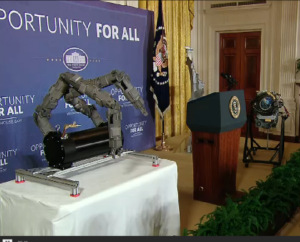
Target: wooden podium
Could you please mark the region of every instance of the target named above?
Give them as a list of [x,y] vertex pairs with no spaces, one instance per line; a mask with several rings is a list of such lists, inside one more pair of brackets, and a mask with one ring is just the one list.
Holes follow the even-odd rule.
[[192,132],[192,141],[194,184],[194,199],[218,205],[224,205],[227,194],[233,197],[238,197],[243,194],[236,190],[236,176],[239,148],[241,129],[247,120],[245,100],[243,90],[214,93],[189,102],[187,106],[187,124]]

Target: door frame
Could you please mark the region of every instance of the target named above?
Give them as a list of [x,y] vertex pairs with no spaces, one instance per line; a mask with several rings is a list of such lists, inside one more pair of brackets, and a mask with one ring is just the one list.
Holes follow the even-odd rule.
[[267,80],[271,77],[265,75],[269,72],[265,69],[269,66],[265,64],[267,54],[265,50],[265,45],[266,37],[265,39],[266,32],[266,28],[265,24],[258,24],[256,25],[245,25],[225,26],[209,27],[209,39],[213,44],[209,45],[208,53],[211,53],[211,55],[208,55],[208,65],[211,71],[208,74],[208,79],[206,83],[209,84],[207,88],[208,93],[219,92],[219,70],[220,66],[219,62],[220,48],[220,33],[229,33],[250,32],[254,32],[261,31],[261,48],[260,85],[260,90],[267,89],[268,82],[263,80]]
[[[216,63],[215,65],[216,67],[213,72],[214,78],[215,80],[214,85],[217,85],[211,88],[216,91],[214,92],[219,92],[220,82],[219,74],[220,70],[220,34],[226,33],[230,33],[253,32],[261,32],[261,38],[260,69],[260,76],[259,89],[261,89],[257,91],[263,90],[267,90],[267,83],[263,78],[267,71],[262,68],[267,68],[268,65],[265,65],[266,51],[264,51],[265,49],[265,25],[251,26],[240,25],[239,27],[234,27],[230,28],[226,27],[221,27],[215,28],[211,27],[209,33],[210,33],[210,37],[214,37],[215,42],[214,45],[215,46],[213,55],[215,59]],[[261,133],[266,133],[266,131],[260,128],[258,128],[258,132]],[[208,83],[212,84],[211,79]]]
[[[235,31],[228,31],[216,32],[216,38],[218,38],[218,41],[216,41],[217,49],[219,52],[216,57],[217,65],[218,68],[216,69],[218,70],[217,74],[219,77],[219,81],[220,79],[220,74],[219,76],[220,70],[220,36],[221,34],[236,33],[254,32],[261,32],[261,39],[262,39],[262,35],[262,31],[260,30],[253,30],[243,31],[239,31],[233,30]],[[262,64],[262,42],[263,41],[261,40],[260,49],[261,47],[260,54],[260,78],[259,89],[261,89],[261,84],[262,70],[261,72]],[[219,90],[220,84],[219,85],[218,90]],[[220,81],[218,82],[220,83]],[[257,91],[259,91],[258,89]]]
[[[255,52],[259,51],[259,66],[256,67],[261,68],[261,38],[262,32],[260,31],[251,30],[249,31],[234,31],[218,32],[216,36],[217,36],[219,40],[218,43],[219,54],[218,55],[219,71],[218,69],[219,81],[219,91],[222,86],[221,82],[225,80],[220,76],[220,67],[221,61],[220,57],[224,55],[224,50],[226,54],[227,52],[222,47],[223,43],[221,37],[224,34],[228,36],[224,37],[225,38],[231,38],[230,36],[235,35],[236,41],[238,41],[238,35],[240,41],[235,48],[237,52],[235,52],[237,58],[242,58],[237,60],[237,62],[242,61],[243,64],[243,58],[244,56],[239,54],[246,54],[247,52],[246,45],[246,39],[248,34],[249,38],[251,36],[259,36],[259,47]],[[238,76],[234,76],[234,74],[230,73],[238,82],[239,86],[238,84],[237,90],[245,87],[245,83],[240,82],[243,80],[245,76],[243,78],[244,73],[243,72],[244,67],[240,66],[242,68],[239,72],[237,69],[236,75]],[[255,80],[256,80],[255,87],[256,85],[255,91],[258,91],[262,88],[260,87],[261,83],[261,70],[259,69],[259,76],[256,76]],[[253,134],[254,138],[259,138],[260,136],[260,129],[256,127],[252,125]],[[246,125],[242,127],[242,131],[241,136],[245,138],[247,127]],[[247,111],[248,109],[248,105],[246,100]],[[257,77],[259,78],[259,82],[257,82]],[[222,87],[222,92],[227,90],[224,90]],[[255,35],[250,34],[255,32]],[[245,99],[247,96],[245,92],[245,94]],[[237,79],[241,77],[241,80]],[[248,101],[250,100],[248,95]],[[246,115],[249,115],[248,111]],[[251,99],[252,97],[253,99],[252,94],[251,94]],[[236,48],[241,48],[242,49],[238,49]],[[231,53],[230,51],[229,49],[229,53]],[[224,68],[222,71],[224,72]],[[251,93],[252,93],[253,89],[252,89]],[[253,93],[255,96],[255,92]],[[250,102],[249,105],[251,105]],[[238,74],[240,73],[241,75]],[[258,87],[256,86],[259,85]]]

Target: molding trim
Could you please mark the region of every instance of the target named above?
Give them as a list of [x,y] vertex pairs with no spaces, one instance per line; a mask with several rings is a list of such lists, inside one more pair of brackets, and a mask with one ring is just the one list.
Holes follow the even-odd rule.
[[268,10],[271,8],[272,4],[273,3],[268,2],[265,4],[258,4],[242,6],[232,6],[219,8],[213,9],[203,9],[203,13],[206,14],[216,14],[223,13],[221,14],[228,12],[235,11],[239,11],[248,10],[246,11],[253,10]]
[[[250,24],[248,25],[242,24],[240,25],[216,26],[210,26],[208,29],[208,39],[205,40],[208,45],[208,50],[210,54],[207,53],[208,72],[207,81],[209,83],[208,88],[208,93],[217,92],[219,91],[219,40],[220,33],[224,33],[245,32],[260,31],[262,32],[261,43],[262,49],[265,49],[266,24]],[[270,78],[265,76],[268,74],[268,65],[265,65],[265,59],[267,59],[266,55],[266,51],[261,51],[261,64],[260,83],[261,89],[266,89],[267,83],[263,80],[267,80]]]

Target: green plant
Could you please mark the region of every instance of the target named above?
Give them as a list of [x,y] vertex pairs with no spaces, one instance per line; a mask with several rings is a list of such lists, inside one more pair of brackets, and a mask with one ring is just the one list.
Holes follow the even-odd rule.
[[[241,199],[233,200],[229,197],[226,202],[226,206],[218,206],[215,211],[202,217],[197,225],[197,229],[193,230],[184,230],[183,236],[254,236],[266,230],[271,226],[275,227],[274,220],[276,214],[283,214],[289,216],[291,211],[291,208],[300,206],[300,149],[292,154],[289,161],[283,166],[273,168],[272,172],[265,181],[260,180],[256,182],[256,186],[249,189]],[[203,222],[206,217],[207,222]]]

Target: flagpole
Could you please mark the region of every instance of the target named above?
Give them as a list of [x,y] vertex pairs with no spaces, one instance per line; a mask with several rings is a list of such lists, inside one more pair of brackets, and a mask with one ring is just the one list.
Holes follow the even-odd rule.
[[[169,100],[166,100],[166,98],[170,99],[169,98],[168,62],[167,61],[168,57],[167,52],[167,44],[165,36],[163,17],[162,4],[162,0],[159,0],[159,10],[157,22],[156,31],[154,42],[154,63],[156,67],[153,69],[154,73],[153,74],[154,86],[153,91],[162,122],[162,136],[161,145],[155,147],[154,150],[161,151],[170,151],[174,149],[165,143],[164,120],[164,113],[169,106]],[[159,94],[158,96],[155,90],[159,90]]]
[[164,115],[162,118],[162,136],[161,145],[157,146],[156,146],[155,150],[158,151],[172,151],[173,149],[173,147],[166,145],[165,140],[164,125]]

